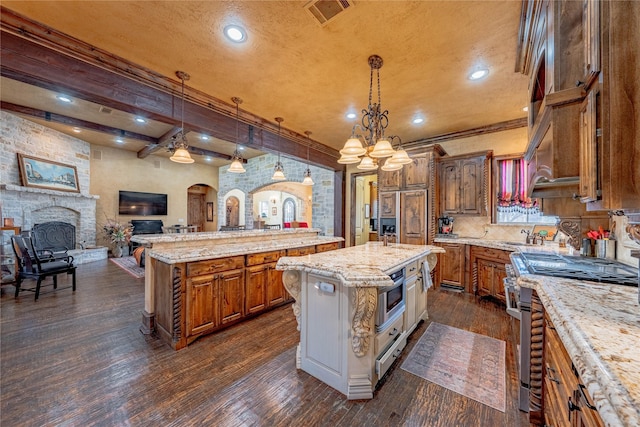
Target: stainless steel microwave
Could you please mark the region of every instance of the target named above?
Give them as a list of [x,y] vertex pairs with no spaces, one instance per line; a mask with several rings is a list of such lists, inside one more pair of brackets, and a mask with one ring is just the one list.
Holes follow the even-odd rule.
[[404,279],[404,269],[401,269],[389,275],[393,281],[394,285],[378,288],[378,300],[376,318],[376,332],[382,331],[387,327],[389,323],[393,322],[399,313],[403,313],[405,309],[405,303],[406,297]]

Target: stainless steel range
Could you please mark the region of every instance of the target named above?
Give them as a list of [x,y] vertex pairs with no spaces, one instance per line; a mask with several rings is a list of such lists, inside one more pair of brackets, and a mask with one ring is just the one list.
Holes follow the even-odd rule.
[[527,252],[512,255],[512,260],[517,270],[546,276],[563,277],[575,279],[632,286],[638,286],[638,269],[612,260],[590,257],[561,255],[553,253]]

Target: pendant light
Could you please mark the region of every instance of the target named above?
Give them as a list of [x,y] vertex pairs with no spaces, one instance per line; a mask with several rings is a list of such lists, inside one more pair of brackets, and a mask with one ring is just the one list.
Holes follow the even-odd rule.
[[311,174],[309,160],[309,155],[310,137],[311,131],[304,131],[307,136],[307,168],[304,173],[304,178],[302,182],[303,185],[307,185],[311,186],[315,184],[314,183],[311,177]]
[[176,76],[182,80],[182,97],[181,120],[181,129],[174,137],[174,145],[175,151],[170,158],[171,161],[178,163],[189,164],[194,162],[188,151],[188,144],[184,129],[184,91],[185,81],[190,79],[190,75],[182,71],[177,71]]
[[[283,166],[280,159],[280,151],[278,151],[278,159],[275,166],[273,175],[271,180],[277,180],[279,181],[287,179],[284,174]],[[275,119],[278,123],[278,145],[280,144],[281,138],[281,124],[284,119],[280,117],[276,117]]]
[[244,101],[237,97],[233,97],[232,100],[236,105],[236,145],[235,150],[232,157],[232,162],[227,172],[234,173],[245,173],[246,171],[242,164],[242,157],[241,157],[238,149],[239,133],[239,105]]

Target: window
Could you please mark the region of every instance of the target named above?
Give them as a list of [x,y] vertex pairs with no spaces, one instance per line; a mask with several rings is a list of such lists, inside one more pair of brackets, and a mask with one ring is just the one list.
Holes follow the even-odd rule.
[[292,222],[296,220],[296,206],[295,201],[291,198],[287,198],[283,203],[283,223],[290,222]]
[[528,189],[528,183],[527,162],[522,158],[509,158],[507,159],[498,159],[496,163],[496,176],[497,180],[496,184],[497,192],[496,215],[496,223],[534,223],[555,224],[557,219],[555,216],[544,216],[539,207],[538,200],[527,197]]

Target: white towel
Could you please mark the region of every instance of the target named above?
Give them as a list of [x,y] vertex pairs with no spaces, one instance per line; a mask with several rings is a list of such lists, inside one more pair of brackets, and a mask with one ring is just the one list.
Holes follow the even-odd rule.
[[422,273],[422,283],[423,287],[422,291],[425,292],[431,287],[433,286],[433,284],[430,273],[429,266],[427,261],[423,261],[421,269]]

